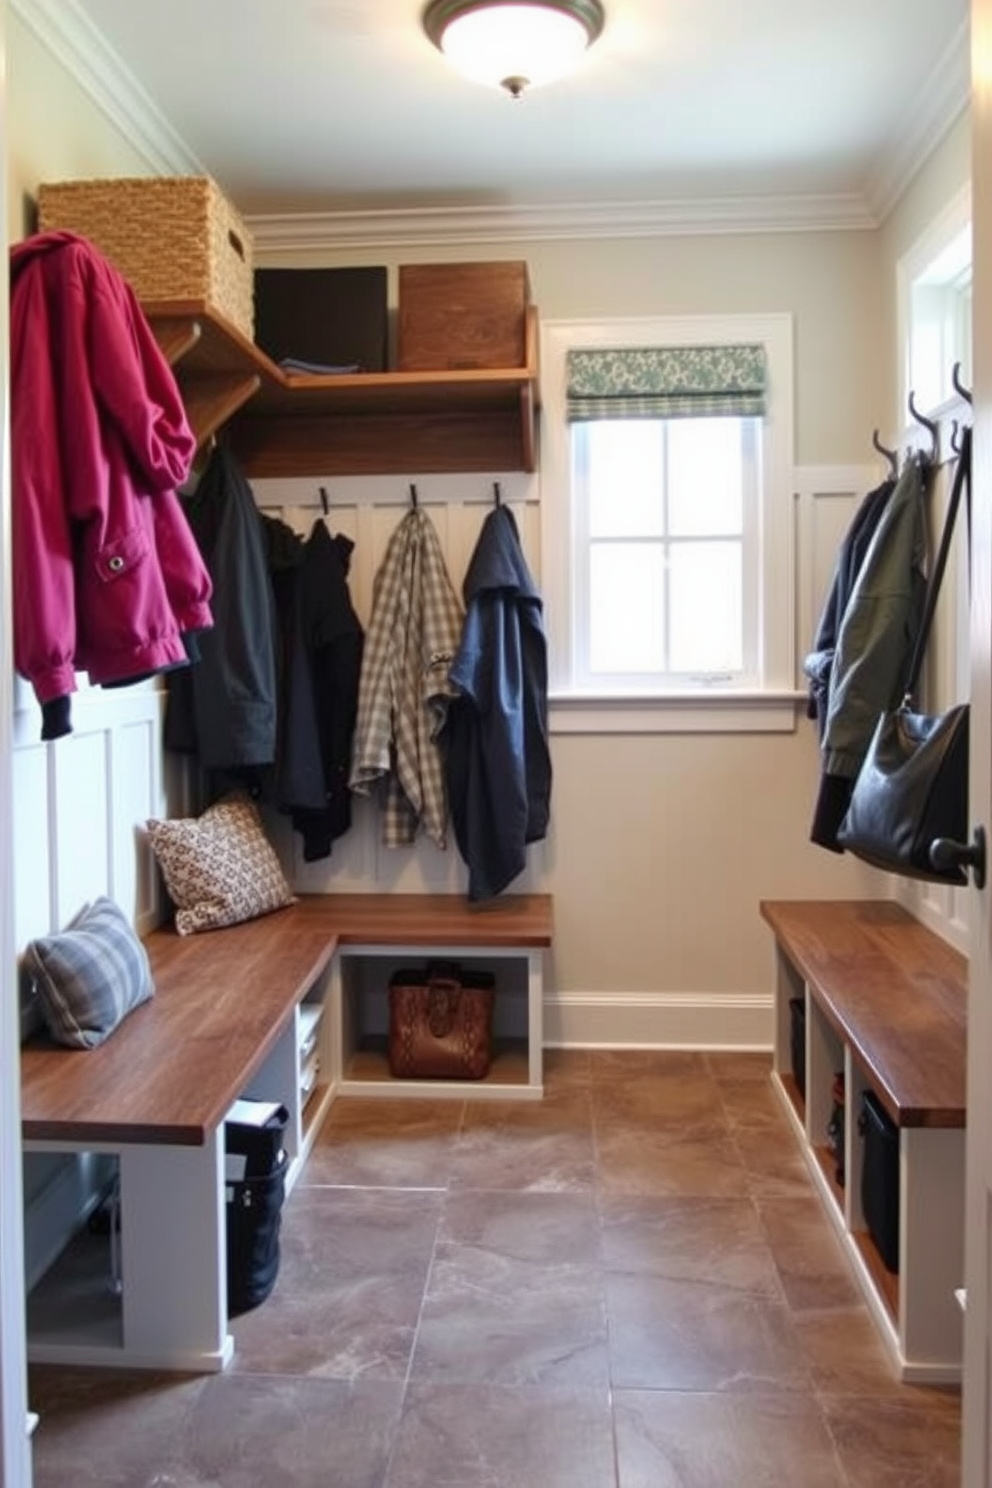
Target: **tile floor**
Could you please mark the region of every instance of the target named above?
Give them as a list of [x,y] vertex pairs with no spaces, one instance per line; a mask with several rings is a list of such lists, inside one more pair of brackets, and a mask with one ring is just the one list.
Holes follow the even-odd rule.
[[32,1405],[43,1417],[35,1438],[35,1488],[586,1488],[955,1488],[959,1481],[960,1394],[898,1384],[772,1091],[766,1057],[683,1053],[548,1053],[546,1098],[538,1104],[343,1099],[337,1102],[285,1211],[280,1279],[265,1305],[235,1321],[236,1356],[227,1374],[210,1377],[38,1368],[31,1372]]

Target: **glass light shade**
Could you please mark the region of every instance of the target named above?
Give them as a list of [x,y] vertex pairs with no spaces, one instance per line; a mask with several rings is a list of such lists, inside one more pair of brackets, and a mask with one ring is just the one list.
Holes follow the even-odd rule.
[[440,38],[441,49],[456,69],[475,81],[503,87],[517,96],[526,87],[537,86],[563,76],[577,64],[592,38],[588,27],[579,17],[554,6],[510,1],[471,9],[453,17],[446,25]]

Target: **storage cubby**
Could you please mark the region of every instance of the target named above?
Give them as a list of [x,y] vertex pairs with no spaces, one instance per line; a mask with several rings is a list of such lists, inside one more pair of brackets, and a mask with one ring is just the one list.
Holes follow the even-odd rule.
[[[542,1095],[542,1057],[540,1027],[540,1005],[543,983],[540,952],[483,950],[478,952],[439,947],[434,953],[418,947],[405,950],[350,947],[337,953],[332,973],[337,981],[332,1005],[337,1009],[338,1033],[335,1050],[334,1085],[337,1093],[355,1094],[530,1099]],[[493,1055],[490,1071],[482,1080],[401,1079],[390,1075],[387,1052],[389,1019],[388,990],[392,974],[402,968],[426,968],[433,961],[455,961],[465,970],[490,971],[496,986]]]
[[[891,902],[764,902],[760,909],[775,933],[775,1034],[772,1081],[801,1146],[814,1182],[842,1240],[874,1318],[903,1380],[954,1383],[961,1377],[962,1321],[956,1294],[962,1283],[964,1211],[965,966],[960,955]],[[888,1266],[864,1212],[865,1144],[858,1123],[866,1091],[893,1125],[898,1169],[897,1266]],[[844,1093],[843,1182],[839,1181],[828,1133],[834,1104],[834,1082],[841,1073]],[[795,1078],[791,1004],[801,998],[805,1013],[805,1099]],[[881,1196],[874,1185],[869,1196],[876,1211]]]

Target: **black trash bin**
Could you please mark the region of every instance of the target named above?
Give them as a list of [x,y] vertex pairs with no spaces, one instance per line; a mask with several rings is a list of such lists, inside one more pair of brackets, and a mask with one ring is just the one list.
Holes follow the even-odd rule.
[[229,1168],[236,1167],[240,1175],[226,1178],[226,1241],[228,1313],[233,1316],[257,1307],[270,1295],[279,1271],[281,1219],[288,1159],[283,1142],[290,1113],[281,1105],[265,1113],[259,1124],[237,1120],[225,1121],[225,1152]]

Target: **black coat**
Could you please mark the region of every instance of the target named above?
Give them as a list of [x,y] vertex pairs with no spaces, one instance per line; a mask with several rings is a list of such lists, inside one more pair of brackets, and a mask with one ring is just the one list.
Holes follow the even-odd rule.
[[543,606],[521,548],[516,522],[509,508],[497,505],[486,518],[462,587],[466,610],[461,643],[448,675],[463,694],[451,704],[443,735],[450,814],[459,850],[469,870],[469,899],[480,900],[498,895],[526,866],[525,844],[544,838],[548,829],[552,775],[547,727],[547,646],[543,623]]
[[193,495],[185,499],[184,508],[213,584],[214,629],[198,634],[199,665],[169,674],[164,739],[167,748],[193,753],[207,771],[249,775],[275,760],[277,730],[276,638],[274,604],[261,519],[249,484],[228,450],[216,447]]
[[354,544],[344,535],[331,536],[324,522],[317,520],[305,544],[302,566],[299,573],[298,618],[311,681],[316,731],[324,784],[324,800],[317,809],[302,807],[293,811],[293,827],[303,836],[305,861],[328,857],[333,840],[344,834],[351,825],[351,797],[348,781],[356,716],[364,634],[351,600],[347,579]]
[[276,518],[263,517],[278,616],[280,692],[278,749],[274,783],[268,793],[272,804],[292,818],[293,826],[302,836],[305,861],[329,857],[333,842],[351,826],[351,798],[347,783],[355,721],[364,634],[351,602],[347,579],[353,543],[341,534],[332,538],[323,521],[318,520],[305,540]]

